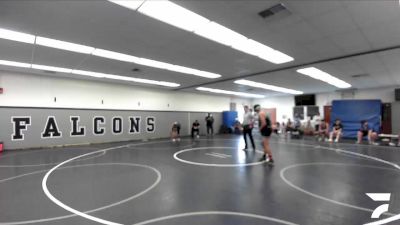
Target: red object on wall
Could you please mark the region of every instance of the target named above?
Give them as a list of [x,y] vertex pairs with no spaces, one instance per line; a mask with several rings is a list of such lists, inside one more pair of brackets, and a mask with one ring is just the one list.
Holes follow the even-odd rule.
[[276,122],[276,108],[263,108],[263,109],[270,118],[272,124],[275,124]]
[[4,143],[0,142],[0,152],[4,151],[3,150],[3,144]]
[[3,88],[0,88],[0,94],[4,93],[3,92]]
[[325,122],[326,122],[330,124],[330,120],[332,108],[332,106],[328,105],[330,106],[324,106],[324,118]]

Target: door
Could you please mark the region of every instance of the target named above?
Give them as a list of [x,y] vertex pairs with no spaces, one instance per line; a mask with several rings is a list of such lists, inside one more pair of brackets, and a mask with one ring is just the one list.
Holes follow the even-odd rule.
[[324,106],[324,118],[325,122],[326,122],[330,124],[330,120],[331,114],[332,106]]
[[382,106],[382,113],[381,118],[382,122],[381,126],[381,133],[388,134],[392,134],[392,117],[391,112],[392,114],[392,108],[391,103],[383,103]]

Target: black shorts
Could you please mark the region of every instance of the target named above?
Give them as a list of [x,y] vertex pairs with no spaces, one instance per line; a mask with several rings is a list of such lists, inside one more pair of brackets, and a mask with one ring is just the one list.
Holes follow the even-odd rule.
[[267,137],[271,136],[272,130],[272,129],[267,127],[262,129],[261,128],[260,132],[262,136]]
[[361,133],[362,131],[362,135],[363,137],[368,135],[368,131],[364,130],[360,130]]

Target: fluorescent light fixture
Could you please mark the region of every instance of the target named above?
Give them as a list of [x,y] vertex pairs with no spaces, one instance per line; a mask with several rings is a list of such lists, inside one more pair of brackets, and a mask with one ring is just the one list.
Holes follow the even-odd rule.
[[107,0],[113,3],[117,4],[130,9],[135,10],[145,1],[143,0]]
[[232,46],[234,43],[246,41],[247,39],[246,37],[234,31],[219,24],[214,22],[210,22],[204,26],[194,31],[196,35],[197,34],[206,38],[225,45]]
[[72,72],[70,73],[74,74],[86,76],[89,76],[99,78],[104,78],[106,74],[102,73],[94,72],[90,71],[76,70],[72,70]]
[[[199,70],[186,67],[163,62],[150,59],[142,58],[130,55],[97,48],[97,49],[92,47],[48,38],[37,36],[35,42],[35,36],[29,35],[32,37],[31,44],[35,43],[39,45],[75,52],[94,55],[100,57],[127,62],[134,63],[146,66],[162,69],[199,76],[207,78],[218,78],[222,76],[219,74]],[[23,39],[27,34],[20,33],[3,29],[0,28],[0,38],[4,37],[11,40],[23,41]],[[91,76],[86,73],[81,75]],[[92,76],[98,77],[98,74],[96,74]],[[62,70],[57,72],[63,72]]]
[[352,85],[331,75],[325,72],[314,67],[307,67],[309,68],[298,69],[297,72],[311,77],[315,79],[323,81],[339,88],[350,88],[351,86]]
[[31,66],[31,64],[18,62],[12,61],[0,60],[0,65],[4,65],[9,66],[17,67],[30,68]]
[[72,71],[72,69],[58,67],[48,66],[42,65],[32,64],[32,68],[35,69],[43,70],[48,71],[60,72],[65,73],[71,73]]
[[271,85],[266,84],[242,79],[243,80],[238,80],[234,81],[234,83],[248,86],[265,89],[279,92],[291,94],[297,95],[300,94],[304,94],[302,93],[304,92],[291,89],[281,87],[277,86]]
[[17,62],[12,61],[0,60],[0,65],[3,65],[19,67],[30,68],[42,70],[53,71],[57,72],[70,73],[78,75],[88,76],[98,78],[104,78],[118,80],[128,81],[132,82],[149,84],[170,87],[178,87],[181,85],[179,84],[170,82],[150,80],[149,79],[135,78],[124,76],[108,74],[96,72],[80,70],[76,70],[65,68],[57,67],[42,65],[32,64]]
[[222,94],[233,95],[242,97],[259,98],[263,98],[266,96],[255,94],[251,94],[242,92],[238,92],[223,90],[219,89],[207,88],[203,87],[199,87],[195,90],[210,92],[213,93]]
[[295,59],[279,51],[273,49],[263,44],[258,42],[251,39],[246,39],[248,40],[236,42],[232,45],[232,49],[233,48],[251,55],[257,56],[260,58],[271,62],[277,64],[285,63],[293,60]]
[[203,71],[186,67],[175,65],[173,65],[173,66],[169,68],[169,70],[182,73],[192,74],[194,75],[212,79],[221,77],[221,75],[219,74]]
[[214,73],[199,70],[181,66],[171,64],[158,61],[144,58],[140,58],[134,63],[146,66],[169,70],[171,71],[189,74],[209,78],[217,78],[221,77],[221,75]]
[[129,77],[125,76],[116,75],[108,74],[103,74],[105,75],[104,78],[119,80],[129,81],[133,82],[149,84],[163,86],[172,87],[176,87],[180,86],[180,84],[169,82],[162,81],[158,81],[146,79]]
[[100,49],[95,49],[92,53],[93,55],[106,58],[122,61],[134,63],[140,60],[138,59],[140,58],[133,56],[129,55],[111,51]]
[[148,16],[169,24],[188,31],[191,32],[200,27],[201,27],[210,22],[209,20],[195,13],[180,6],[169,1],[161,0],[150,0],[152,1],[147,1],[142,4],[138,10],[140,12]]
[[36,44],[48,47],[60,49],[70,51],[87,54],[89,54],[93,52],[94,48],[92,47],[87,46],[73,43],[69,42],[62,41],[38,36],[37,38],[36,36]]
[[0,38],[15,41],[27,43],[32,44],[34,44],[35,40],[35,36],[33,35],[28,34],[14,31],[9,30],[0,28]]
[[154,60],[143,58],[139,58],[135,63],[146,66],[153,67],[161,69],[168,69],[173,67],[173,64],[166,63]]
[[233,48],[246,53],[257,56],[262,59],[277,64],[289,62],[294,60],[294,58],[277,50],[271,48],[258,42],[258,48],[251,43],[254,41],[234,31],[215,22],[209,20],[193,12],[167,0],[150,0],[146,1],[139,7],[135,0],[132,4],[135,6],[127,6],[119,2],[125,2],[123,1],[108,0],[115,3],[132,9],[151,17],[164,22],[206,38],[224,45],[230,46]]

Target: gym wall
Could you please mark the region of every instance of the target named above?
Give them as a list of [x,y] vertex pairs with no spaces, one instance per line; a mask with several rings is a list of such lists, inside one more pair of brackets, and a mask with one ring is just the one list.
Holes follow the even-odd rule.
[[179,92],[166,88],[160,88],[136,86],[132,83],[116,83],[94,80],[82,80],[64,77],[57,74],[47,76],[17,72],[0,71],[0,85],[4,90],[3,94],[0,94],[0,106],[36,107],[65,108],[79,108],[128,110],[167,111],[209,112],[221,112],[225,110],[229,110],[230,103],[234,102],[238,105],[246,104],[250,104],[250,99],[234,98],[236,97],[210,95],[203,92]]
[[398,101],[393,103],[392,103],[391,107],[392,111],[392,133],[395,134],[400,134],[400,116],[399,118],[400,112],[400,102]]
[[[137,140],[169,137],[173,122],[178,121],[181,125],[181,136],[190,134],[191,123],[197,118],[201,125],[201,134],[205,133],[205,121],[206,112],[147,111],[113,110],[76,109],[52,108],[38,108],[0,107],[0,141],[4,143],[4,148],[9,150],[14,149],[44,147],[63,145],[112,142],[133,140]],[[214,126],[214,132],[218,132],[219,128],[222,123],[222,113],[212,112],[215,119]]]

